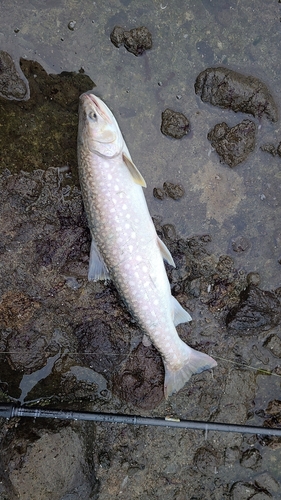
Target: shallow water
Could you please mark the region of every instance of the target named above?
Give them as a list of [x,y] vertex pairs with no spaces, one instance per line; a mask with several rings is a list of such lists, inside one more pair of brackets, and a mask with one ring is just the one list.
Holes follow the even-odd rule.
[[[278,143],[281,139],[280,121],[273,125],[264,119],[255,123],[259,126],[256,148],[247,161],[232,169],[220,163],[206,136],[213,125],[223,120],[232,126],[245,117],[201,102],[194,92],[194,83],[197,75],[208,66],[222,65],[259,78],[267,85],[281,110],[280,69],[281,5],[276,0],[186,1],[138,1],[78,2],[73,1],[49,2],[46,8],[38,1],[6,2],[1,15],[1,48],[14,56],[37,61],[50,73],[84,70],[96,84],[95,92],[106,102],[116,116],[134,161],[147,181],[146,197],[151,214],[162,217],[162,224],[172,223],[181,237],[210,234],[212,238],[210,247],[216,261],[222,253],[233,256],[235,268],[259,272],[263,289],[273,289],[280,286],[281,230],[281,158],[264,153],[258,147],[267,142]],[[100,492],[97,497],[103,500],[118,496],[122,490],[123,498],[132,498],[132,490],[140,500],[164,497],[168,499],[245,499],[254,494],[258,498],[268,498],[262,488],[267,486],[273,498],[280,498],[280,447],[266,446],[260,440],[209,433],[207,443],[202,433],[166,432],[148,430],[125,430],[100,426],[97,430],[97,446],[94,459],[99,466]],[[183,418],[214,419],[241,423],[247,421],[259,425],[264,421],[252,411],[254,400],[256,409],[264,409],[271,400],[280,398],[280,377],[269,377],[218,359],[220,367],[213,381],[209,373],[198,376],[181,397],[175,396],[151,412],[155,415],[175,414]],[[280,361],[261,346],[267,334],[249,340],[238,338],[227,344],[225,331],[212,323],[211,331],[218,327],[219,343],[227,345],[227,359],[231,356],[230,345],[244,364],[272,369]],[[127,28],[144,25],[152,32],[153,48],[137,58],[122,47],[118,49],[110,42],[109,35],[116,23]],[[160,133],[161,112],[168,107],[184,113],[190,121],[192,132],[181,140],[169,139]],[[153,187],[162,187],[164,181],[182,184],[186,195],[178,201],[167,198],[161,202],[153,197]],[[90,304],[93,294],[85,283],[80,290],[71,290],[63,295],[67,310],[76,300]],[[41,367],[22,376],[22,399],[42,377]],[[249,241],[249,248],[240,254],[232,250],[232,240],[244,236]],[[193,314],[197,319],[196,329],[211,320],[195,304]],[[248,462],[245,453],[253,448],[259,451],[263,460]],[[120,399],[110,401],[110,411],[124,411]],[[38,392],[46,390],[46,398],[57,388],[46,383]],[[261,487],[248,493],[246,483],[256,481]],[[43,272],[31,286],[37,294],[36,281],[45,280]],[[69,361],[69,377],[78,375]],[[67,28],[70,21],[76,21],[74,31]],[[125,411],[137,411],[128,402]],[[60,309],[68,332],[70,326]],[[97,403],[107,412],[106,402]],[[223,358],[223,347],[216,353]],[[210,393],[204,389],[207,379]],[[102,460],[106,449],[109,458]],[[272,480],[262,477],[267,472]],[[275,333],[280,335],[280,324]]]
[[[270,289],[280,285],[280,211],[281,159],[259,151],[259,144],[270,141],[278,143],[280,139],[280,123],[272,125],[263,119],[258,135],[257,147],[246,162],[232,170],[219,162],[217,154],[211,151],[206,135],[215,123],[222,120],[233,126],[242,118],[230,111],[223,111],[201,102],[194,92],[194,84],[197,74],[208,66],[223,65],[260,78],[271,90],[279,108],[281,102],[279,48],[280,17],[281,11],[277,1],[248,1],[214,2],[206,0],[182,2],[109,2],[103,7],[100,2],[83,2],[83,8],[76,2],[60,2],[59,6],[40,7],[40,2],[27,2],[18,10],[15,3],[5,4],[2,21],[1,47],[15,55],[39,61],[48,72],[77,71],[82,67],[97,85],[96,91],[108,104],[118,119],[133,158],[147,181],[146,197],[152,214],[162,215],[164,222],[173,223],[184,237],[209,231],[213,239],[213,251],[217,256],[231,251],[231,240],[241,234],[250,241],[250,249],[234,256],[238,265],[249,271],[256,270],[260,272],[263,287]],[[108,37],[116,23],[126,27],[145,25],[153,34],[153,49],[136,58],[123,47],[115,48]],[[190,120],[192,133],[179,141],[164,137],[160,131],[161,112],[167,107],[184,112]],[[153,198],[153,187],[162,185],[165,180],[182,183],[187,195],[179,202],[168,200],[161,202]],[[67,26],[72,20],[77,22],[72,32]]]

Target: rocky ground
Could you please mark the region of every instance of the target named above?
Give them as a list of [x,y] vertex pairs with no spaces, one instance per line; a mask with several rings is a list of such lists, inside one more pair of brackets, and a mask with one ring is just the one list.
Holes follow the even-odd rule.
[[[87,274],[90,239],[75,171],[63,162],[58,147],[57,168],[52,167],[53,157],[34,156],[39,163],[28,171],[11,172],[7,167],[12,145],[8,141],[1,178],[1,300],[0,304],[1,346],[1,401],[15,401],[58,408],[183,418],[275,426],[280,423],[281,403],[269,392],[261,405],[257,397],[262,380],[270,374],[277,382],[280,375],[280,290],[266,291],[259,288],[259,275],[236,269],[231,256],[223,255],[217,261],[209,250],[210,236],[206,234],[183,239],[178,236],[175,227],[156,217],[154,221],[158,233],[170,249],[177,265],[176,269],[167,268],[173,294],[192,315],[192,323],[177,327],[181,336],[191,346],[215,356],[219,368],[193,377],[182,391],[167,401],[163,400],[163,367],[159,353],[151,346],[146,348],[141,341],[142,335],[122,304],[112,284],[88,283]],[[115,497],[146,499],[157,498],[178,499],[277,498],[281,491],[277,476],[279,441],[258,436],[246,437],[242,435],[154,428],[122,425],[16,419],[1,422],[2,457],[1,461],[2,499],[59,499],[98,498],[104,500]],[[66,104],[54,90],[59,81],[69,86],[73,106],[67,118],[72,125],[77,119],[77,95],[90,83],[81,75],[61,75],[53,82],[36,64],[37,79],[30,102],[1,102],[7,116],[17,116],[10,133],[32,123],[32,117],[37,120],[36,133],[31,137],[34,149],[42,142],[40,120],[52,119],[52,126],[65,111]],[[67,136],[66,129],[53,129],[57,145],[67,141],[70,156],[75,149],[74,137]],[[36,67],[25,61],[23,68],[29,77]],[[265,466],[268,454],[273,448],[276,460]],[[234,242],[239,250],[243,242]]]

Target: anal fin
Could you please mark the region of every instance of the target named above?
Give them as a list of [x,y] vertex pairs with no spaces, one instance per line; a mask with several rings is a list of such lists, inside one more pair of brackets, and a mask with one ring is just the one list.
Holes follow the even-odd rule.
[[171,302],[173,318],[174,325],[176,326],[179,324],[187,322],[192,321],[192,317],[190,315],[180,304],[176,299],[175,297],[171,295]]
[[97,247],[96,243],[93,238],[91,244],[90,257],[88,275],[88,280],[90,281],[109,280],[110,278],[107,267],[106,266],[103,260]]

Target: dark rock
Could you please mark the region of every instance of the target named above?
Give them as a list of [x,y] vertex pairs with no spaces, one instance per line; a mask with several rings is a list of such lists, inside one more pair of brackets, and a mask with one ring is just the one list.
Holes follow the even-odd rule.
[[266,330],[273,327],[278,324],[281,318],[280,301],[274,293],[272,292],[262,290],[255,286],[249,285],[240,295],[240,301],[238,306],[229,311],[226,317],[226,323],[229,329],[245,333],[256,333],[257,329]]
[[277,481],[272,477],[270,475],[268,472],[264,472],[255,477],[255,483],[261,488],[265,489],[271,493],[273,492],[277,492],[279,489],[279,485]]
[[143,26],[138,28],[134,28],[129,31],[127,31],[123,28],[119,26],[115,26],[113,30],[110,35],[110,38],[113,44],[117,47],[119,47],[124,44],[125,48],[136,56],[142,55],[145,51],[152,48],[152,38],[151,34],[146,27]]
[[255,494],[259,492],[259,488],[257,487],[252,483],[239,481],[233,484],[230,490],[230,497],[228,497],[232,500],[248,500],[254,496]]
[[167,196],[165,192],[162,189],[158,188],[154,188],[153,191],[153,196],[158,199],[161,200],[162,200]]
[[166,239],[174,241],[176,240],[176,232],[175,227],[171,224],[166,224],[162,227],[164,235]]
[[117,47],[119,48],[120,46],[124,44],[124,28],[123,28],[119,26],[115,26],[113,30],[110,35],[111,42]]
[[0,50],[0,95],[6,99],[11,100],[15,100],[20,101],[29,99],[30,95],[29,87],[28,83],[21,70],[20,67],[16,67],[14,62],[10,55],[6,52]]
[[160,355],[153,346],[147,347],[140,343],[136,349],[131,354],[121,372],[115,379],[114,389],[123,400],[132,402],[136,406],[143,409],[150,409],[154,408],[160,403],[164,396],[163,389],[163,382],[164,370]]
[[[59,427],[55,430],[42,430],[38,424],[29,422],[27,427],[23,421],[13,437],[10,429],[3,445],[5,450],[2,467],[5,466],[5,481],[11,493],[7,498],[19,498],[23,500],[38,499],[46,499],[59,500],[63,498],[76,499],[81,498],[85,499],[93,498],[94,488],[97,485],[93,463],[88,462],[83,439],[69,426]],[[89,443],[92,454],[94,445]]]
[[251,272],[247,274],[247,284],[250,285],[258,286],[260,282],[260,276],[258,272]]
[[106,377],[110,376],[114,371],[118,369],[118,365],[125,359],[128,349],[127,344],[118,337],[118,341],[114,342],[114,335],[116,338],[116,324],[114,333],[110,325],[98,319],[91,321],[86,321],[75,328],[74,333],[78,340],[78,350],[85,365],[102,374]]
[[267,338],[264,343],[263,346],[269,350],[270,350],[271,353],[278,358],[281,358],[281,340],[279,336],[274,333],[272,333]]
[[231,167],[234,167],[244,161],[254,149],[255,145],[256,126],[251,120],[243,120],[242,122],[231,128],[224,122],[216,125],[208,134],[208,139],[218,154],[222,162],[225,163]]
[[203,447],[198,449],[194,457],[194,464],[199,471],[205,475],[211,474],[212,475],[219,464],[219,461],[216,453],[215,450],[210,447]]
[[176,139],[180,139],[184,136],[187,135],[190,129],[189,125],[189,121],[184,114],[172,110],[168,108],[163,112],[162,111],[162,116],[161,131],[164,135],[172,137]]
[[124,31],[124,45],[127,50],[132,53],[136,56],[142,55],[145,51],[152,48],[152,38],[151,34],[146,27],[142,26],[142,27],[132,29],[129,31]]
[[281,143],[280,141],[277,147],[277,153],[280,157],[281,155]]
[[261,461],[261,456],[260,452],[257,449],[253,448],[247,450],[243,452],[240,462],[243,467],[251,468],[253,469],[258,467]]
[[184,194],[184,190],[182,186],[178,184],[174,184],[169,182],[164,182],[163,187],[164,190],[168,197],[173,198],[171,199],[177,200],[181,198]]
[[221,67],[215,68],[208,68],[201,72],[198,76],[195,83],[195,92],[203,101],[222,108],[231,109],[235,112],[242,112],[251,114],[259,118],[265,115],[269,119],[274,122],[278,120],[278,114],[277,107],[272,96],[264,83],[252,76],[246,76],[230,69]]
[[181,198],[184,194],[184,190],[182,186],[178,184],[174,184],[169,182],[164,182],[163,187],[163,189],[159,188],[154,188],[153,190],[153,194],[155,198],[162,200],[166,197],[169,197],[175,200],[177,200]]
[[272,155],[272,156],[276,156],[277,155],[277,151],[276,147],[272,144],[268,143],[268,144],[263,145],[259,148],[264,152],[266,152]]

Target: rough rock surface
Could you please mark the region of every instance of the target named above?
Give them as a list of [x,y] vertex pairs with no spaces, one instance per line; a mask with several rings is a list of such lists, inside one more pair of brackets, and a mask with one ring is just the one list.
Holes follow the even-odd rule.
[[177,112],[167,108],[162,114],[161,131],[164,135],[169,136],[176,139],[180,139],[188,134],[190,128],[189,125],[189,121],[183,113]]
[[110,38],[112,42],[116,47],[120,47],[122,45],[130,52],[136,56],[140,56],[147,50],[152,49],[152,38],[151,34],[146,27],[142,26],[137,28],[134,28],[128,31],[119,26],[115,26],[113,30],[110,35]]
[[8,53],[1,50],[0,53],[0,96],[6,99],[11,100],[16,100],[20,101],[29,99],[30,95],[29,85],[27,80],[21,70],[19,66],[14,62],[12,58]]
[[219,156],[221,161],[231,167],[234,167],[246,160],[248,156],[255,148],[255,144],[256,126],[251,120],[243,120],[242,122],[231,128],[224,122],[216,125],[208,134],[208,140],[210,141],[212,146],[216,151]]
[[227,68],[223,67],[217,67],[213,68],[208,68],[201,72],[198,76],[195,83],[195,93],[199,95],[203,102],[207,102],[215,106],[232,110],[235,112],[249,113],[256,117],[260,118],[264,116],[275,123],[278,119],[278,110],[273,98],[266,85],[257,78],[251,76],[247,76]]

